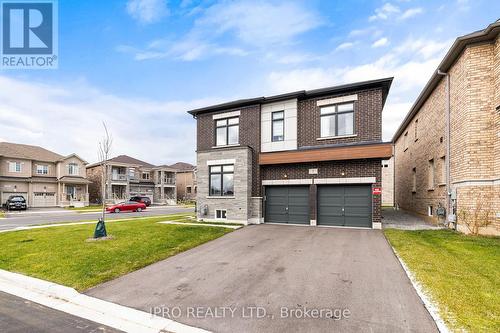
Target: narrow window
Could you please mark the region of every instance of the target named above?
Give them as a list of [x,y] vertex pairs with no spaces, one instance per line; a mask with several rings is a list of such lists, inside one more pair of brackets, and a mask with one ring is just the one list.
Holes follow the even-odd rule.
[[435,179],[435,172],[434,163],[434,159],[430,159],[428,163],[428,188],[429,190],[433,190],[434,189]]
[[414,129],[414,140],[417,141],[418,139],[418,119],[415,120]]
[[408,148],[408,133],[407,131],[404,135],[404,142],[403,140],[404,146],[404,150],[405,152]]
[[186,187],[186,192],[187,194],[191,194],[191,187],[189,186]]
[[442,184],[446,183],[446,158],[447,157],[443,156],[440,158],[441,162],[441,182]]
[[428,207],[428,216],[433,216],[433,207],[434,206],[430,205]]
[[218,165],[216,166],[210,166],[209,175],[209,180],[210,196],[234,196],[234,165]]
[[237,144],[239,143],[239,117],[235,117],[231,118],[221,119],[216,121],[216,146],[221,146]]
[[283,141],[284,139],[284,111],[275,111],[277,112],[272,112],[272,142]]
[[226,219],[226,210],[218,209],[215,212],[215,219]]
[[78,165],[79,164],[73,163],[69,163],[68,166],[68,174],[71,175],[77,175],[79,174]]
[[416,168],[413,168],[412,171],[412,192],[415,193],[417,188],[417,181]]
[[129,178],[131,179],[135,179],[135,169],[131,168],[129,168]]
[[354,103],[348,103],[344,104],[332,105],[320,108],[321,128],[321,137],[330,137],[352,135],[354,134]]
[[145,180],[149,180],[150,174],[148,173],[142,173],[142,179]]

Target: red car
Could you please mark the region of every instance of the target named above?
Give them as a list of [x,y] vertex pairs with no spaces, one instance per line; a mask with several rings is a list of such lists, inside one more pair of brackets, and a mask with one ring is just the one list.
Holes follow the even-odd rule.
[[105,211],[117,213],[124,211],[132,211],[141,212],[141,211],[146,209],[146,205],[143,203],[131,201],[127,201],[129,202],[124,202],[114,205],[108,206]]

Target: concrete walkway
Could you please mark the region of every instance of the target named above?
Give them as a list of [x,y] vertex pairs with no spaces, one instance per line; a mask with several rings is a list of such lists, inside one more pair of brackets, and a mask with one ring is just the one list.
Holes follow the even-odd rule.
[[[96,287],[85,292],[89,295],[145,311],[151,311],[183,323],[216,332],[437,332],[437,328],[380,230],[367,230],[268,225],[263,224],[245,227],[215,240]],[[310,317],[314,308],[320,313],[315,317]]]
[[382,225],[384,229],[389,228],[408,230],[434,230],[443,229],[446,227],[436,225],[428,222],[422,218],[416,215],[411,214],[403,210],[396,210],[392,208],[382,208]]

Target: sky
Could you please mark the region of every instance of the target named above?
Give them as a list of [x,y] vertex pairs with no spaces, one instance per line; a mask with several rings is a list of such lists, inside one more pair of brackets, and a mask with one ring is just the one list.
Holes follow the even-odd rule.
[[179,161],[195,163],[196,121],[185,112],[191,109],[242,98],[272,95],[297,90],[310,89],[387,77],[395,77],[383,114],[383,139],[389,140],[456,37],[482,29],[500,17],[500,1],[466,0],[432,1],[397,0],[393,1],[277,1],[115,0],[59,0],[59,67],[55,70],[0,70],[0,141],[39,145],[64,155],[76,153],[90,163],[97,161],[97,145],[103,134],[102,123],[106,123],[113,137],[112,155],[126,154],[153,164],[170,164]]

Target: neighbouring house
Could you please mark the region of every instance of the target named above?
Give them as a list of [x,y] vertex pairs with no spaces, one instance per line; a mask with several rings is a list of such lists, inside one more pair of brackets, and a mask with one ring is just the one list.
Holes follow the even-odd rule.
[[382,161],[382,206],[389,207],[394,207],[394,158],[390,158]]
[[196,167],[188,163],[178,162],[169,166],[171,168],[176,170],[176,178],[177,198],[180,200],[195,200],[196,198],[197,187],[196,178]]
[[[133,196],[148,196],[154,204],[175,205],[177,200],[176,187],[176,170],[168,166],[157,166],[131,157],[126,155],[121,155],[107,160],[107,181],[104,199],[106,203],[115,203],[130,199]],[[86,170],[88,179],[92,181],[90,189],[90,199],[92,203],[99,203],[102,199],[102,176],[103,168],[101,163],[95,163],[87,166]]]
[[395,150],[395,203],[401,208],[434,219],[438,218],[457,222],[457,229],[466,232],[470,232],[472,225],[481,226],[479,232],[486,234],[500,234],[500,30],[500,20],[484,29],[458,38],[443,59],[412,107],[394,136]]
[[245,223],[276,223],[376,228],[381,228],[381,197],[372,191],[381,186],[381,160],[392,157],[392,143],[382,142],[382,112],[393,78],[381,79],[313,90],[294,92],[280,95],[239,100],[189,111],[197,120],[197,173],[198,181],[197,204],[197,218],[205,220],[221,220]]
[[4,142],[0,142],[0,193],[1,203],[4,204],[11,195],[21,195],[26,199],[28,207],[85,206],[89,204],[88,188],[90,181],[86,179],[85,168],[87,162],[75,154],[63,156],[38,146]]

